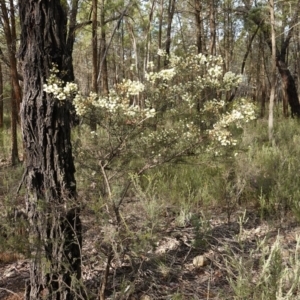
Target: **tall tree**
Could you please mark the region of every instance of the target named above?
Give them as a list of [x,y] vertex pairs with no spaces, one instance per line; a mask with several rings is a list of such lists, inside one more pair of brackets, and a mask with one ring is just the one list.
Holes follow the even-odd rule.
[[[164,6],[164,0],[160,0],[159,17],[158,34],[158,49],[162,49],[162,32],[163,24]],[[161,66],[161,58],[159,54],[157,57],[157,71],[160,71]]]
[[17,127],[18,109],[15,89],[13,87],[11,90],[11,137],[11,156],[10,154],[11,159],[11,163],[12,165],[16,165],[19,161],[18,149],[17,132]]
[[212,55],[216,55],[216,16],[216,8],[215,1],[217,0],[210,0],[209,3],[209,7],[210,33],[210,38],[209,53]]
[[97,16],[98,0],[92,0],[92,91],[97,94],[98,92],[98,85],[97,81],[98,71],[98,50],[97,45],[98,47],[97,30],[98,24],[97,20]]
[[16,37],[15,7],[13,0],[9,0],[9,9],[7,8],[5,0],[0,0],[1,14],[1,22],[3,26],[5,36],[8,49],[9,62],[11,79],[12,79],[12,85],[14,90],[15,96],[17,103],[18,111],[22,99],[22,95],[21,88],[19,84],[19,81],[17,68],[16,47],[17,38]]
[[198,53],[205,53],[205,48],[204,35],[203,30],[204,32],[203,23],[203,9],[202,0],[194,0],[194,7],[193,5],[195,18],[196,30],[196,41],[197,49]]
[[5,1],[6,0],[0,0],[1,14],[1,23],[3,26],[6,41],[8,50],[10,73],[12,86],[11,97],[11,162],[14,166],[19,160],[18,154],[17,131],[17,124],[19,116],[18,114],[22,97],[21,87],[20,87],[17,67],[16,50],[16,40],[17,42],[16,33],[15,9],[13,0],[9,0],[9,10]]
[[[70,7],[68,23],[68,32],[67,36],[66,45],[67,56],[70,61],[68,64],[69,66],[69,76],[71,80],[74,80],[74,76],[73,63],[72,55],[75,41],[75,35],[78,25],[76,22],[77,13],[78,13],[79,0],[72,0],[70,3],[71,7]],[[86,25],[84,24],[80,24],[80,26]],[[90,22],[86,22],[87,25]],[[64,28],[66,25],[65,23]]]
[[70,102],[57,100],[52,94],[47,94],[43,91],[43,87],[54,63],[59,72],[57,74],[62,80],[69,81],[72,77],[69,54],[66,48],[66,11],[62,6],[59,0],[18,0],[20,14],[21,36],[19,57],[22,63],[24,82],[23,100],[21,110],[22,131],[26,156],[24,179],[27,191],[26,196],[26,207],[29,223],[29,232],[32,250],[32,260],[30,270],[30,280],[26,287],[25,300],[48,299],[78,299],[81,274],[81,260],[80,256],[81,240],[81,225],[79,216],[80,211],[76,197],[76,183],[74,175],[75,171],[72,153],[70,121],[71,121]]
[[167,10],[167,26],[166,39],[165,48],[167,55],[165,59],[164,64],[166,67],[168,64],[168,56],[170,55],[171,43],[172,24],[174,15],[175,13],[176,0],[169,0],[169,2]]
[[[291,73],[287,65],[286,59],[287,55],[288,48],[291,40],[293,36],[295,25],[297,25],[300,8],[300,0],[295,3],[294,11],[293,15],[288,23],[288,28],[287,33],[284,38],[281,37],[281,46],[276,48],[276,65],[280,75],[282,84],[283,90],[291,109],[292,116],[300,117],[300,105],[296,86],[294,78]],[[270,49],[272,52],[271,32],[270,27],[267,22],[267,17],[262,8],[255,8],[255,10],[246,8],[247,13],[249,19],[250,19],[259,26]],[[282,33],[283,36],[286,33]]]
[[105,19],[105,1],[101,0],[100,5],[100,38],[98,66],[98,80],[101,84],[101,94],[106,95],[107,95],[109,91],[108,78],[107,54],[107,47],[108,47],[106,43],[106,25],[107,21]]
[[272,56],[272,64],[271,85],[271,89],[270,96],[269,109],[268,130],[269,139],[270,143],[274,144],[274,132],[273,134],[274,128],[273,112],[274,108],[275,93],[276,83],[276,38],[275,27],[274,0],[269,0],[270,17],[271,29],[271,34]]

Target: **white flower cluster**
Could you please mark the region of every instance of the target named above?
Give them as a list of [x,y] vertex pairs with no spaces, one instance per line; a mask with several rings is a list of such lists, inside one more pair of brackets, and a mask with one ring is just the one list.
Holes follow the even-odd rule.
[[226,101],[222,100],[213,99],[213,100],[205,102],[203,109],[203,112],[210,112],[216,114],[218,114],[223,107],[224,109],[225,103],[225,102]]
[[57,65],[53,64],[51,69],[50,72],[51,73],[49,77],[46,81],[47,81],[47,84],[44,84],[43,87],[44,92],[51,94],[53,94],[53,96],[59,100],[64,100],[68,97],[70,97],[74,95],[78,92],[78,88],[77,84],[71,82],[67,82],[64,86],[64,82],[61,79],[57,77],[57,73],[59,72]]
[[140,81],[133,81],[129,79],[127,80],[124,79],[122,84],[123,90],[124,88],[127,92],[127,96],[132,95],[137,95],[142,92],[144,91],[145,87]]
[[123,115],[123,116],[135,118],[139,121],[154,117],[156,113],[155,109],[146,107],[147,108],[142,108],[137,105],[129,105],[129,99],[120,97],[115,90],[111,90],[110,94],[106,97],[102,96],[98,97],[98,95],[94,93],[90,93],[89,97],[84,97],[80,94],[77,94],[73,101],[75,108],[77,114],[81,116],[87,113],[89,109],[98,108],[113,116],[118,114],[119,117]]
[[154,83],[155,83],[156,80],[158,80],[162,82],[164,81],[168,81],[172,80],[172,78],[176,75],[176,71],[175,68],[170,68],[172,69],[164,69],[158,72],[152,72],[146,73],[145,77],[149,82]]
[[91,92],[89,96],[88,97],[84,97],[80,94],[82,93],[77,93],[77,94],[73,100],[73,104],[77,115],[82,116],[86,114],[88,112],[89,108],[95,100],[97,96],[96,94]]
[[167,55],[166,51],[162,49],[158,49],[157,53],[158,55],[163,57],[167,56]]
[[228,72],[226,72],[223,77],[223,83],[224,87],[223,88],[227,91],[231,89],[233,85],[234,86],[235,86],[242,82],[242,77],[241,75],[237,75],[230,71]]
[[220,65],[216,65],[212,67],[207,70],[208,73],[211,77],[216,78],[217,78],[222,75],[222,67]]
[[256,119],[255,105],[245,99],[240,99],[234,106],[231,112],[222,115],[219,121],[213,125],[213,129],[208,131],[213,140],[217,141],[223,146],[234,146],[237,144],[237,140],[233,138],[233,136],[229,129],[229,127],[233,125],[237,128],[242,128],[243,124],[255,119]]
[[234,146],[237,144],[237,140],[233,139],[232,133],[227,129],[215,124],[213,129],[208,131],[213,140],[216,141],[222,145],[220,146]]

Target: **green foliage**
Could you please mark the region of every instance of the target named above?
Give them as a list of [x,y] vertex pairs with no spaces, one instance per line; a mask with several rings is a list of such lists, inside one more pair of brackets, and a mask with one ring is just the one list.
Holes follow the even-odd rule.
[[279,217],[291,210],[297,215],[299,214],[299,195],[298,188],[300,183],[299,176],[296,176],[299,163],[299,148],[298,146],[300,133],[298,121],[294,120],[284,120],[277,123],[275,130],[276,147],[270,147],[268,143],[266,128],[266,124],[264,120],[259,120],[254,128],[251,124],[244,132],[242,147],[248,151],[239,152],[236,158],[236,177],[239,182],[244,182],[245,185],[242,197],[243,201],[254,201],[260,206],[262,217],[275,216]]
[[28,225],[25,215],[22,211],[22,193],[16,196],[17,188],[23,173],[23,168],[21,164],[12,168],[10,168],[8,173],[8,167],[0,169],[0,204],[1,208],[0,221],[0,253],[13,253],[17,255],[20,254],[28,255],[29,252],[27,231]]

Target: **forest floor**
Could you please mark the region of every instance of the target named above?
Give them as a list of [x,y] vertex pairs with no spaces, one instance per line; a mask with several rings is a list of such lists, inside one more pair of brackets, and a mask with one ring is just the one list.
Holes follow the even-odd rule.
[[[280,238],[282,249],[282,258],[288,263],[289,258],[295,251],[297,243],[297,236],[300,236],[300,224],[288,216],[279,221],[267,221],[262,219],[254,208],[243,209],[237,208],[232,214],[229,223],[227,212],[220,208],[214,208],[207,211],[198,217],[203,221],[196,230],[195,225],[188,221],[184,226],[179,226],[174,215],[166,213],[161,221],[158,241],[153,250],[126,257],[118,263],[116,259],[112,260],[106,293],[106,299],[150,300],[165,299],[233,299],[232,288],[229,283],[228,276],[235,276],[228,270],[228,257],[233,254],[239,259],[251,255],[251,251],[257,248],[258,241],[264,240],[271,247],[278,237]],[[25,282],[29,276],[29,260],[16,253],[4,253],[0,254],[0,300],[23,299]],[[101,234],[97,228],[90,225],[91,214],[87,213],[83,218],[84,238],[83,245],[83,277],[86,288],[96,294],[105,267],[105,263],[95,245]],[[139,227],[143,217],[137,213],[139,206],[138,202],[129,202],[127,209],[127,222],[132,222],[131,229],[135,226]],[[255,278],[255,267],[252,266],[249,270]],[[295,295],[295,299],[300,299],[300,295]],[[4,196],[0,195],[0,202]]]

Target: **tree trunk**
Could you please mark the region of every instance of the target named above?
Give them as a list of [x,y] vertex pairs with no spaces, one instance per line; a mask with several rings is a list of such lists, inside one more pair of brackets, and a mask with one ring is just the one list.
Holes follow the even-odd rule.
[[17,133],[18,113],[18,104],[17,100],[15,96],[15,91],[13,87],[11,90],[11,163],[13,166],[17,164],[19,162],[18,147]]
[[[300,107],[296,85],[295,81],[284,61],[283,62],[280,58],[278,59],[277,60],[277,67],[279,72],[281,76],[282,85],[284,90],[284,92],[291,109],[291,113],[292,117],[296,117],[300,118]],[[287,112],[284,113],[287,114]]]
[[215,13],[215,0],[210,0],[209,5],[209,11],[210,29],[210,40],[209,51],[210,55],[216,55],[216,32]]
[[195,17],[196,27],[196,38],[197,52],[200,53],[204,53],[203,40],[203,29],[202,10],[202,0],[194,0]]
[[69,56],[66,47],[66,16],[59,0],[19,0],[21,32],[20,52],[19,56],[22,63],[24,82],[23,100],[21,110],[22,131],[26,156],[24,183],[27,189],[26,198],[26,207],[29,223],[29,233],[31,245],[32,259],[30,270],[30,279],[26,286],[25,299],[30,300],[45,299],[58,300],[85,298],[80,296],[81,260],[80,254],[81,244],[81,225],[79,216],[80,211],[76,196],[76,184],[74,175],[75,171],[72,153],[70,120],[71,122],[70,102],[57,100],[52,94],[46,94],[43,90],[43,86],[49,76],[52,64],[56,64],[59,71],[58,75],[63,80],[69,80],[72,76]]
[[22,97],[21,86],[20,88],[17,68],[16,49],[16,27],[15,22],[14,5],[13,0],[10,0],[10,8],[9,13],[6,6],[5,0],[0,1],[1,10],[1,14],[4,32],[7,45],[8,49],[9,61],[10,69],[10,73],[12,81],[12,87],[14,90],[14,96],[16,100],[17,106],[17,114],[13,117],[18,119],[18,114]]
[[98,76],[98,83],[100,78],[101,88],[101,94],[104,95],[108,95],[109,91],[108,78],[108,73],[106,49],[107,48],[106,41],[106,30],[105,25],[106,27],[105,18],[105,2],[106,1],[102,0],[101,1],[100,8],[101,6],[100,15],[100,34],[99,57],[100,55],[98,62],[98,72],[100,73]]
[[[164,0],[160,0],[160,6],[159,17],[158,34],[158,49],[162,49],[162,30],[163,22],[164,4]],[[157,72],[159,72],[161,67],[161,56],[159,55],[157,55]]]
[[[298,0],[296,4],[294,13],[290,20],[289,24],[289,28],[287,31],[287,36],[281,41],[281,45],[280,50],[276,48],[276,65],[281,76],[282,84],[283,89],[286,96],[291,109],[291,113],[292,117],[296,117],[300,118],[300,105],[296,86],[295,81],[288,68],[286,64],[286,55],[290,41],[293,36],[296,25],[298,21],[298,17],[300,10],[300,0]],[[248,14],[251,18],[251,20],[257,24],[261,29],[264,35],[266,42],[271,50],[272,52],[272,46],[270,32],[263,18],[260,14],[255,14],[250,15],[248,9]]]
[[164,66],[167,66],[169,62],[170,51],[171,47],[171,41],[172,23],[175,11],[176,0],[169,0],[168,11],[167,10],[168,15],[167,22],[167,28],[166,41],[165,48],[167,56],[165,57]]
[[11,81],[12,85],[11,98],[11,164],[14,165],[19,161],[18,153],[17,130],[17,126],[19,115],[19,110],[22,97],[21,86],[20,88],[17,68],[16,49],[16,30],[14,9],[14,5],[13,0],[9,0],[10,8],[8,12],[5,1],[1,0],[0,2],[2,23],[5,35],[6,43],[7,43],[9,60]]
[[276,38],[275,27],[274,6],[274,0],[269,0],[270,17],[271,29],[271,35],[272,57],[272,65],[271,84],[271,88],[269,106],[268,130],[268,135],[270,144],[275,145],[274,134],[274,105],[275,97],[276,75]]
[[[97,20],[97,16],[98,0],[92,0],[92,92],[96,94],[98,94],[98,84],[97,80],[98,72],[98,44],[97,27],[98,27]],[[90,116],[90,127],[91,131],[95,131],[97,128],[96,116],[94,111],[93,110]]]
[[74,80],[73,60],[72,57],[73,49],[75,41],[75,37],[76,23],[76,19],[78,10],[79,0],[72,0],[71,3],[71,9],[69,15],[68,35],[66,40],[67,50],[67,56],[69,60],[68,67],[69,65],[69,80]]
[[98,94],[98,85],[97,81],[98,71],[98,49],[97,44],[98,46],[97,27],[98,27],[97,20],[97,14],[98,0],[92,0],[92,92]]

